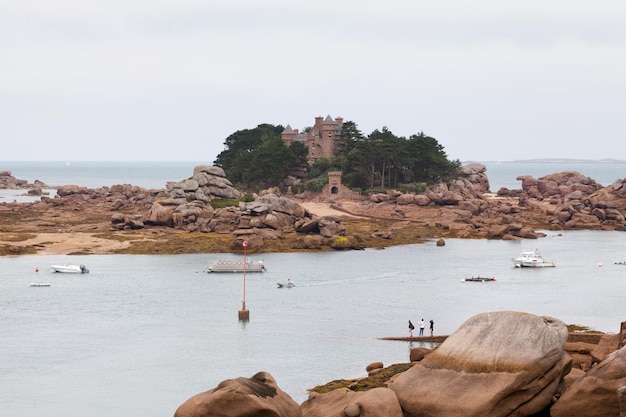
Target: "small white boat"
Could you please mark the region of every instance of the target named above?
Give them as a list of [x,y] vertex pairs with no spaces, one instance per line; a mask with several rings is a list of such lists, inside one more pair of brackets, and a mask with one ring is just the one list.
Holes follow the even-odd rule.
[[285,283],[277,283],[278,288],[290,288],[295,287],[295,283],[292,282],[294,281],[289,280]]
[[548,260],[544,259],[542,255],[536,250],[534,251],[522,251],[518,257],[513,259],[514,266],[517,268],[526,267],[534,268],[547,267],[555,267],[557,263],[553,260]]
[[30,287],[49,287],[51,284],[48,282],[31,282],[30,285]]
[[237,260],[218,260],[214,264],[207,268],[207,272],[212,272],[216,273],[225,272],[237,273],[244,272],[265,272],[266,270],[263,261],[254,262],[250,261]]
[[66,264],[62,265],[52,265],[51,268],[54,272],[63,273],[75,273],[80,274],[85,273],[89,273],[89,270],[83,265],[79,265]]

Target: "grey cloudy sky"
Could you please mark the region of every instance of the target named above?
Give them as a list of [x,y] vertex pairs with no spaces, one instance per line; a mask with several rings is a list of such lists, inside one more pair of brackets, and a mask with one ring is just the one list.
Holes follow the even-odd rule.
[[229,134],[265,123],[302,128],[313,125],[315,116],[341,116],[356,123],[365,135],[386,125],[398,137],[423,132],[436,138],[452,159],[483,161],[541,158],[626,159],[626,8],[622,0],[514,1],[403,1],[189,0],[0,0],[0,160],[205,160],[212,163]]

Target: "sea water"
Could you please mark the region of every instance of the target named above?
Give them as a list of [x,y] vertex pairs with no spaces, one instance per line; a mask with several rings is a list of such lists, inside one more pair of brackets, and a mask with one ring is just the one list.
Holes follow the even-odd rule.
[[[242,257],[225,254],[159,255],[20,256],[0,258],[0,358],[0,401],[4,415],[24,417],[134,416],[171,417],[178,406],[192,395],[212,388],[224,380],[266,371],[274,375],[280,387],[300,403],[307,398],[307,389],[334,379],[364,377],[367,364],[380,360],[386,365],[409,361],[409,350],[420,344],[379,340],[384,337],[408,335],[407,321],[435,320],[435,334],[451,334],[471,316],[488,311],[513,310],[551,317],[615,334],[626,317],[626,266],[615,264],[626,259],[626,243],[622,232],[579,231],[575,232],[547,232],[549,236],[533,241],[503,241],[448,239],[442,248],[434,242],[361,251],[248,255],[253,260],[263,260],[268,270],[263,274],[210,274],[204,269],[215,260]],[[525,249],[540,249],[546,258],[557,260],[557,268],[514,269],[512,259]],[[92,272],[81,275],[51,273],[49,265],[68,262],[85,264]],[[496,282],[462,282],[464,276],[496,276]],[[237,320],[244,298],[251,318],[247,323]],[[292,278],[295,288],[277,288],[277,284]],[[50,281],[50,287],[29,287],[31,281]]]
[[77,185],[90,188],[95,188],[120,184],[128,184],[135,185],[145,188],[165,188],[167,181],[181,181],[192,176],[195,165],[212,164],[207,162],[193,161],[76,161],[69,162],[57,161],[0,161],[0,170],[9,170],[15,178],[27,180],[30,184],[38,180],[53,188],[63,185]]
[[[89,188],[96,188],[121,184],[129,184],[149,189],[161,189],[166,188],[168,182],[178,182],[191,177],[195,166],[207,163],[196,161],[142,161],[128,162],[106,161],[75,161],[71,162],[51,161],[0,161],[0,170],[10,170],[13,177],[33,183],[38,180],[46,185],[43,189],[44,194],[53,198],[58,187],[64,185],[76,185]],[[23,190],[0,189],[0,202],[29,202],[40,199],[36,196],[30,196]]]
[[[127,162],[105,161],[74,161],[70,162],[54,161],[0,161],[0,170],[10,170],[15,178],[24,179],[31,183],[38,180],[48,185],[53,189],[61,185],[76,185],[91,188],[121,184],[130,184],[148,188],[164,188],[169,181],[181,181],[192,176],[195,165],[212,165],[211,161],[143,161]],[[550,163],[528,162],[484,162],[492,191],[496,192],[502,187],[513,189],[521,189],[521,181],[517,180],[517,176],[530,175],[536,178],[563,171],[577,171],[606,187],[617,180],[626,178],[626,163],[618,162],[572,162]]]
[[[575,231],[549,233],[539,240],[505,241],[447,239],[444,247],[435,246],[435,242],[361,251],[248,255],[263,260],[269,271],[260,274],[209,274],[203,271],[212,261],[241,257],[224,254],[43,256],[0,257],[0,407],[3,415],[15,417],[142,416],[159,417],[172,416],[176,408],[190,396],[212,388],[225,379],[250,376],[260,371],[271,372],[282,389],[300,403],[307,398],[307,389],[333,379],[364,377],[367,364],[380,360],[386,365],[408,361],[410,349],[418,343],[383,341],[383,337],[408,335],[408,321],[435,320],[435,334],[451,334],[469,317],[483,312],[509,309],[553,317],[614,334],[626,317],[626,266],[615,264],[626,261],[626,243],[623,232]],[[94,188],[121,183],[161,189],[167,181],[179,181],[192,175],[194,166],[203,162],[147,163],[29,163],[0,164],[0,170],[11,169],[14,177],[56,185],[75,184]],[[492,190],[505,186],[519,189],[518,175],[541,176],[574,168],[560,164],[522,165],[518,169],[506,164],[486,164]],[[523,250],[539,249],[546,258],[557,260],[557,268],[515,269],[511,260]],[[625,176],[622,164],[586,166],[575,169],[605,185]],[[49,266],[58,263],[84,263],[92,272],[83,276],[51,273]],[[240,322],[237,317],[244,298],[244,287],[250,322]],[[496,282],[462,282],[464,276],[496,276]],[[297,287],[278,289],[276,283],[292,278]],[[29,287],[31,281],[48,281],[51,287]]]
[[521,181],[516,179],[520,176],[529,175],[535,178],[540,178],[547,175],[567,171],[576,171],[587,177],[590,177],[603,186],[608,186],[619,180],[626,178],[626,163],[617,161],[613,162],[596,162],[592,161],[570,162],[518,162],[488,162],[482,163],[487,167],[486,174],[489,179],[491,191],[496,192],[502,187],[510,189],[521,189]]

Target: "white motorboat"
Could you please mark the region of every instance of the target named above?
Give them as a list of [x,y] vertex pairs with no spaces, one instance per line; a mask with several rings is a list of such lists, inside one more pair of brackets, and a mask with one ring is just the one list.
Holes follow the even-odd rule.
[[216,273],[225,272],[237,273],[246,272],[265,272],[266,270],[263,261],[254,262],[250,261],[237,260],[218,260],[214,264],[207,268],[207,272],[212,272]]
[[31,282],[30,285],[30,287],[49,287],[51,284],[48,282]]
[[51,268],[54,272],[63,273],[76,273],[78,274],[89,273],[89,270],[83,265],[64,264],[62,265],[52,265]]
[[286,283],[280,283],[282,282],[277,283],[278,288],[290,288],[295,287],[295,283],[289,279]]
[[556,261],[552,260],[547,260],[536,250],[534,251],[522,251],[518,257],[513,259],[514,266],[517,268],[526,267],[534,268],[547,267],[556,267]]

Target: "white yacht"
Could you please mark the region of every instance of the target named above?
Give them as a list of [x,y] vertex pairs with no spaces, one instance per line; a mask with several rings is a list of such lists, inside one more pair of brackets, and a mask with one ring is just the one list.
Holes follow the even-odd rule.
[[518,257],[513,259],[514,266],[517,268],[526,267],[536,268],[541,267],[556,267],[556,261],[552,260],[548,260],[544,259],[542,255],[536,250],[534,251],[522,251]]

